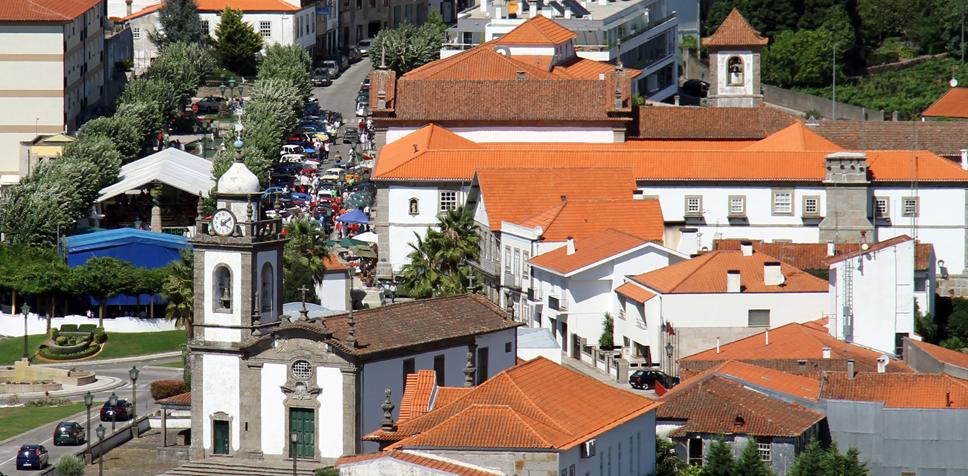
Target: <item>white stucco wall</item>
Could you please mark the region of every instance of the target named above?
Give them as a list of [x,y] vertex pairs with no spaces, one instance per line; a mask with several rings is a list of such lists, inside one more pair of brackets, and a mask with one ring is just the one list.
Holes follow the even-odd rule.
[[231,355],[202,354],[203,396],[202,420],[203,424],[203,449],[211,451],[213,442],[212,426],[210,417],[217,412],[224,412],[232,418],[230,425],[230,445],[232,451],[238,451],[240,444],[240,432],[239,425],[241,424],[240,405],[241,390],[239,386],[239,358]]
[[[207,251],[204,254],[204,277],[203,286],[207,294],[203,304],[205,313],[202,322],[206,324],[217,324],[231,326],[237,326],[241,325],[241,258],[241,254],[233,252]],[[214,287],[214,269],[221,264],[227,265],[231,272],[232,284],[232,309],[230,313],[220,312],[214,312],[211,294]],[[226,329],[199,327],[204,341],[221,342],[241,342],[241,329]]]
[[335,429],[343,428],[343,408],[344,404],[343,393],[343,374],[338,368],[328,367],[317,367],[316,376],[317,384],[321,390],[317,398],[319,402],[319,413],[317,417],[319,437],[319,452],[321,457],[328,458],[335,458],[343,455],[343,432]]
[[[164,331],[169,331],[177,329],[174,321],[162,318],[117,317],[103,320],[106,333],[134,333]],[[23,314],[12,315],[7,313],[0,313],[0,335],[10,337],[23,336],[24,330]],[[51,328],[60,328],[63,324],[85,325],[98,325],[97,317],[89,318],[85,316],[71,315],[64,317],[56,317],[51,320]],[[40,334],[46,334],[47,319],[35,313],[30,313],[28,317],[27,335]],[[160,312],[160,307],[156,307],[156,312]]]
[[656,429],[655,412],[651,411],[596,437],[596,455],[589,458],[581,458],[581,446],[577,446],[559,454],[559,471],[566,471],[571,474],[570,467],[574,465],[576,475],[602,476],[611,475],[640,475],[653,474],[655,470],[655,447]]
[[[890,198],[890,224],[878,224],[876,240],[881,241],[904,234],[934,245],[936,259],[944,260],[950,274],[960,274],[964,272],[965,264],[965,243],[968,238],[966,234],[966,193],[964,185],[960,188],[953,186],[949,188],[929,187],[920,186],[915,193],[910,187],[886,187],[878,186],[873,189],[873,196]],[[902,198],[916,196],[919,201],[919,217],[915,218],[902,216]]]
[[556,363],[561,364],[561,349],[557,347],[553,348],[519,348],[517,350],[517,357],[527,361],[539,357],[543,357]]
[[325,308],[336,311],[344,311],[348,310],[347,296],[348,296],[349,279],[345,270],[338,272],[326,272],[322,280],[316,283],[316,289],[317,295],[320,299],[320,304]]
[[[720,50],[717,54],[720,71],[717,77],[718,94],[721,96],[748,96],[754,94],[753,87],[753,55],[749,51],[737,50]],[[743,77],[744,81],[742,86],[730,86],[728,80],[728,62],[730,58],[735,56],[741,58],[743,65]]]
[[270,455],[283,455],[286,441],[286,428],[285,423],[288,417],[285,413],[284,401],[285,397],[280,387],[286,383],[287,377],[287,365],[276,363],[265,363],[262,368],[261,377],[261,445],[263,453]]
[[[399,184],[391,184],[388,190],[388,218],[389,244],[381,244],[381,253],[388,249],[389,255],[389,261],[394,271],[399,271],[402,266],[408,262],[407,256],[411,250],[409,244],[416,243],[415,232],[421,237],[425,236],[428,227],[435,227],[438,221],[440,189],[436,185],[418,186]],[[466,199],[466,183],[457,194],[457,205],[463,204]],[[418,204],[418,214],[411,214],[409,204],[411,199],[416,199]]]
[[[512,367],[516,364],[517,332],[513,329],[481,335],[476,336],[476,344],[478,349],[488,347],[488,378],[492,377],[496,374],[505,369]],[[506,350],[506,343],[510,343],[510,350]]]

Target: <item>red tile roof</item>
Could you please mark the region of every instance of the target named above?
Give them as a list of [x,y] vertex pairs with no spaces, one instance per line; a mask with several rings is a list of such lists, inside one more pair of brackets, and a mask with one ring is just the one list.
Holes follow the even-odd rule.
[[616,287],[616,292],[638,303],[644,303],[656,295],[656,294],[649,291],[638,285],[633,282],[627,282],[617,288]]
[[681,384],[667,393],[659,400],[663,404],[657,409],[656,418],[660,420],[686,420],[685,424],[672,432],[670,436],[686,436],[691,433],[718,434],[739,434],[774,437],[799,437],[823,419],[824,414],[793,403],[787,403],[747,388],[740,383],[718,376],[709,376],[694,382]]
[[630,138],[629,145],[637,148],[659,150],[740,150],[756,143],[756,140],[710,140],[688,139],[640,139]]
[[744,150],[779,151],[824,151],[831,152],[844,150],[842,147],[822,137],[811,130],[801,122],[798,121],[775,133],[745,148]]
[[968,354],[946,348],[921,341],[908,338],[908,342],[922,350],[938,361],[947,364],[963,368],[968,369]]
[[923,112],[921,116],[930,117],[940,117],[968,119],[968,88],[951,88]]
[[336,464],[337,468],[386,458],[396,460],[411,466],[416,466],[430,470],[435,474],[443,474],[459,476],[493,476],[502,473],[460,463],[456,461],[446,461],[400,451],[386,451],[384,452],[342,457],[337,460]]
[[466,394],[474,388],[471,387],[437,387],[437,392],[432,404],[437,408],[441,408],[464,396]]
[[574,239],[575,251],[570,256],[567,252],[567,245],[531,258],[528,262],[537,267],[563,275],[567,275],[575,271],[618,256],[648,243],[641,238],[610,228],[586,237]]
[[659,201],[655,199],[629,199],[578,200],[569,200],[544,212],[522,220],[516,224],[533,227],[542,226],[541,240],[555,242],[565,241],[569,236],[578,239],[611,228],[648,241],[662,242],[664,222]]
[[0,21],[11,22],[27,21],[34,22],[66,22],[74,19],[100,4],[103,0],[1,0],[0,5]]
[[551,46],[560,44],[571,40],[576,37],[575,33],[542,15],[538,15],[529,19],[506,34],[491,43],[501,45],[530,45]]
[[837,263],[856,257],[860,256],[880,250],[888,248],[892,246],[912,240],[912,238],[906,235],[902,235],[869,245],[866,249],[862,247],[846,253],[827,258],[825,261],[828,265]]
[[824,137],[848,149],[855,150],[889,150],[920,149],[929,150],[933,153],[960,161],[960,150],[966,146],[962,137],[968,137],[968,121],[883,121],[823,120],[817,125],[809,127]]
[[[195,0],[198,11],[203,12],[221,12],[227,7],[247,12],[296,12],[301,10],[301,8],[283,0]],[[122,23],[157,11],[164,7],[164,2],[159,2],[120,19]]]
[[[739,250],[742,241],[750,241],[755,251],[759,251],[774,257],[795,267],[804,270],[827,270],[827,243],[767,243],[760,240],[730,239],[714,240],[713,250]],[[926,271],[933,262],[934,248],[930,243],[917,243],[915,249],[915,271]],[[836,243],[835,248],[835,254],[838,255],[852,252],[860,249],[860,243]]]
[[[820,370],[846,369],[846,359],[854,359],[857,370],[877,370],[877,360],[882,354],[866,348],[841,341],[832,336],[825,330],[818,329],[814,323],[803,324],[792,323],[769,330],[769,343],[767,343],[765,332],[756,334],[739,340],[721,345],[718,351],[714,348],[680,358],[679,362],[681,372],[685,375],[692,375],[728,360],[742,361],[754,365],[782,370],[791,373],[816,373]],[[902,361],[891,359],[887,367],[888,372],[908,372],[912,371]],[[831,349],[830,358],[823,359],[823,348]],[[799,360],[804,362],[802,371]]]
[[733,377],[752,385],[786,394],[797,398],[814,401],[818,400],[820,389],[820,380],[818,375],[809,376],[793,374],[770,368],[754,365],[739,361],[727,361],[711,369],[710,374]]
[[154,402],[158,405],[183,406],[191,406],[191,392],[185,392]]
[[769,42],[768,38],[762,36],[753,28],[736,8],[733,8],[731,12],[717,29],[712,36],[701,39],[703,46],[710,47],[741,46],[764,46]]
[[446,405],[436,407],[427,414],[399,423],[395,432],[378,430],[365,436],[364,440],[395,442],[390,448],[425,447],[554,449],[567,450],[589,439],[594,438],[624,423],[654,410],[656,404],[650,400],[630,392],[618,389],[540,357],[503,371]]
[[705,293],[726,293],[727,270],[740,270],[742,293],[770,293],[827,292],[829,283],[780,261],[781,270],[785,280],[781,285],[764,285],[764,263],[779,261],[772,256],[755,252],[750,256],[745,256],[739,251],[712,251],[686,261],[679,262],[660,269],[632,277],[633,280],[662,294]]
[[762,139],[800,120],[798,117],[766,105],[753,107],[639,107],[638,134],[631,139],[698,139],[739,140]]
[[331,252],[324,257],[323,262],[324,268],[327,272],[332,271],[345,271],[349,269],[349,266],[342,262],[342,261],[335,253]]
[[847,372],[825,372],[820,398],[835,400],[844,400],[882,402],[886,407],[897,408],[968,408],[968,382],[942,374],[858,372],[853,380],[847,378]]
[[398,422],[402,422],[429,412],[431,401],[436,383],[436,373],[432,370],[420,370],[415,373],[407,374],[405,384],[399,407]]
[[490,47],[482,45],[449,57],[428,63],[404,74],[403,80],[519,80],[519,73],[523,74],[525,78],[546,80],[555,79],[555,75],[546,68],[541,68],[497,52]]

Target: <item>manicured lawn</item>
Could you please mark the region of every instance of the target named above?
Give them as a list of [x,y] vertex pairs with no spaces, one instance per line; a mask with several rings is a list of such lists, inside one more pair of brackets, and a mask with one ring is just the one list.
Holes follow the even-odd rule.
[[[0,365],[10,365],[14,362],[22,358],[23,350],[23,336],[19,337],[11,337],[0,340]],[[46,338],[46,334],[28,335],[28,351],[31,358],[36,353],[39,346],[43,343]]]
[[[0,441],[46,424],[60,420],[85,410],[85,406],[82,402],[58,407],[22,407],[0,408]],[[92,410],[100,407],[100,403],[95,403]]]
[[180,350],[187,342],[186,331],[182,330],[141,333],[108,333],[108,340],[104,345],[103,349],[94,359],[107,359],[166,352]]
[[163,367],[180,368],[184,368],[184,364],[183,361],[179,360],[180,361],[171,362],[160,364],[157,365]]

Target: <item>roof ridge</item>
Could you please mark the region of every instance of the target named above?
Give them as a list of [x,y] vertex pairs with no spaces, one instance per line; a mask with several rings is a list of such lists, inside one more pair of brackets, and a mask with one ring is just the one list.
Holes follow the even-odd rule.
[[540,362],[542,359],[533,359],[520,366],[514,367],[505,370],[504,372],[508,380],[514,389],[536,410],[550,422],[548,426],[556,429],[565,435],[574,436],[571,432],[563,428],[549,415],[526,394],[520,387],[512,376],[510,371],[519,368],[523,368],[533,362]]
[[[674,291],[679,286],[690,278],[703,267],[709,264],[713,257],[718,255],[722,251],[720,250],[702,254],[701,254],[688,260],[673,264],[673,266],[682,263],[688,263],[693,260],[705,260],[699,263],[696,263],[694,269],[681,279],[677,281],[674,285],[669,288],[670,291]],[[652,287],[648,284],[637,280],[634,275],[632,279],[650,288]],[[656,288],[651,288],[664,294],[666,292],[660,291]]]

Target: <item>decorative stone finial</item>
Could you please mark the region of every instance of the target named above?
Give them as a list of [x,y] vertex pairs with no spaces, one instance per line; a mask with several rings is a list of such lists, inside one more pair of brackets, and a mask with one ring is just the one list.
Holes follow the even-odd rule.
[[252,325],[255,326],[261,325],[261,314],[259,310],[259,306],[260,296],[258,290],[253,298],[252,313]]
[[246,216],[247,214],[247,220],[249,223],[253,222],[253,218],[254,210],[253,206],[251,202],[248,202],[247,205]]
[[381,428],[385,431],[395,431],[397,427],[392,417],[392,413],[395,407],[391,400],[391,388],[385,388],[385,400],[381,407],[383,411],[383,418],[381,421]]
[[464,387],[472,387],[474,383],[474,375],[476,370],[473,364],[473,352],[468,350],[467,355],[467,360],[466,365],[464,370],[465,378]]
[[348,335],[346,341],[350,348],[355,349],[357,346],[357,341],[355,335],[355,320],[352,311],[352,306],[349,311],[348,322],[347,320],[348,330]]
[[386,62],[385,64],[386,50],[381,43],[381,62],[379,68],[379,69],[383,70],[387,69]]
[[197,210],[196,222],[202,221],[204,214],[204,201],[203,192],[199,191],[198,195]]
[[302,303],[300,311],[300,319],[309,321],[308,310],[306,304],[306,294],[309,289],[304,285],[299,288],[299,290],[301,293],[301,297]]

